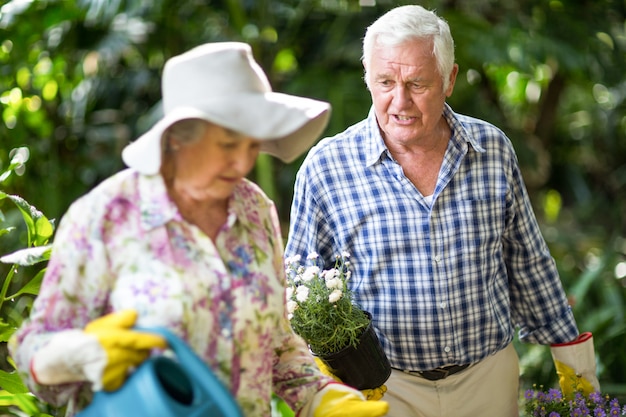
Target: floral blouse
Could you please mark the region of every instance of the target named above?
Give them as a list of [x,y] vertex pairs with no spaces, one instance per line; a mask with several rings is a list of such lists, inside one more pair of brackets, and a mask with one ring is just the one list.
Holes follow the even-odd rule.
[[230,199],[228,220],[219,232],[215,244],[198,228],[184,220],[168,196],[161,176],[143,176],[132,170],[125,170],[115,175],[73,204],[60,223],[44,280],[30,317],[19,330],[10,345],[11,352],[30,389],[43,400],[56,405],[68,404],[68,414],[72,415],[88,404],[92,395],[88,382],[47,386],[35,384],[28,370],[32,355],[57,331],[84,327],[91,320],[111,312],[131,308],[138,311],[138,325],[143,327],[160,326],[166,327],[185,340],[232,392],[246,416],[269,416],[271,393],[275,392],[297,411],[330,381],[318,372],[305,344],[291,329],[285,313],[283,247],[275,206],[255,184],[243,179]]

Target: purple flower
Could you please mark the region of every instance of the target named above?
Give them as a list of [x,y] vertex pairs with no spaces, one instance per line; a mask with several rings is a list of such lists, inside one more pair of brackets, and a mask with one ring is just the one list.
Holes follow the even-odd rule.
[[594,417],[606,417],[606,412],[600,407],[596,407],[594,410]]
[[547,397],[550,401],[558,401],[562,399],[562,395],[560,390],[556,389],[549,389]]
[[589,395],[589,399],[595,404],[603,404],[604,402],[604,400],[602,396],[599,392],[594,392],[590,394]]
[[573,400],[565,400],[562,393],[559,389],[550,389],[546,391],[539,390],[535,389],[525,391],[524,396],[527,403],[526,406],[527,415],[535,417],[603,417],[626,416],[626,406],[621,406],[617,398],[612,399],[607,395],[603,395],[599,392],[594,392],[587,397],[581,392],[576,392]]

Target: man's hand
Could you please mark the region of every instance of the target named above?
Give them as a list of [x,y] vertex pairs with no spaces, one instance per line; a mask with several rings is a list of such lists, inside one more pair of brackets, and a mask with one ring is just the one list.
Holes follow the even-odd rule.
[[559,381],[560,388],[563,394],[566,398],[573,398],[576,392],[581,392],[587,395],[595,391],[600,391],[600,387],[596,374],[596,365],[592,333],[588,332],[582,334],[572,342],[551,345],[551,351]]
[[[371,400],[376,401],[382,399],[388,388],[384,385],[380,385],[382,386],[376,388],[370,389],[360,390],[367,400]],[[342,382],[337,376],[332,373],[328,367],[322,360],[315,356],[315,361],[319,368],[323,374],[331,377],[337,381]]]

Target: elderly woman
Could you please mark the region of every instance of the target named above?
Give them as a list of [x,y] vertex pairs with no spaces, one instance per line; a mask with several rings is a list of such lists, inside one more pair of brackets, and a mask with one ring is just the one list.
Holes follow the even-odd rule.
[[42,399],[56,405],[66,404],[70,416],[88,405],[95,390],[114,390],[123,384],[129,369],[140,364],[154,349],[166,347],[161,336],[133,331],[134,326],[167,328],[187,342],[231,392],[245,416],[269,416],[272,391],[278,394],[301,416],[380,416],[386,413],[387,403],[365,400],[361,393],[321,374],[303,341],[293,333],[285,314],[283,248],[276,210],[271,200],[247,178],[261,150],[289,162],[306,150],[325,128],[330,110],[328,103],[274,92],[246,44],[229,42],[202,45],[167,61],[162,76],[164,116],[154,127],[122,151],[128,169],[112,176],[72,205],[60,223],[44,281],[29,318],[10,343],[11,352],[30,388]]

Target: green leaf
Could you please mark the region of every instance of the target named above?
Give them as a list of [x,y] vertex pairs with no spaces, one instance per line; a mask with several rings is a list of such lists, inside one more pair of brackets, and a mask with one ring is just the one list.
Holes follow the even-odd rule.
[[45,244],[53,234],[54,229],[51,222],[38,210],[21,197],[16,195],[10,195],[0,191],[0,198],[8,198],[18,207],[26,224],[28,231],[28,246],[39,246]]
[[0,257],[0,262],[10,264],[16,264],[22,266],[30,266],[40,262],[48,261],[51,253],[52,245],[46,245],[30,248],[22,249]]
[[7,234],[11,232],[17,228],[14,227],[10,227],[6,228],[0,229],[0,236],[6,235]]
[[42,213],[42,216],[36,219],[35,224],[36,235],[35,242],[35,246],[45,245],[53,235],[54,228],[51,222]]
[[41,416],[46,415],[40,412],[36,404],[36,399],[33,394],[27,393],[21,393],[13,394],[9,392],[5,391],[0,391],[0,406],[16,406],[30,416]]
[[291,409],[284,401],[284,400],[275,394],[272,394],[271,405],[272,417],[293,417],[295,414]]
[[14,298],[20,295],[25,294],[38,295],[45,272],[45,268],[36,274],[36,276],[25,285],[17,292],[8,298]]
[[9,372],[4,371],[0,369],[0,387],[1,387],[8,392],[13,394],[24,393],[28,393],[29,391],[28,387],[24,383],[19,375],[17,371]]
[[[17,330],[16,327],[6,323],[4,319],[0,318],[0,342],[7,342],[10,338],[15,332]],[[10,360],[10,357],[6,358]]]

